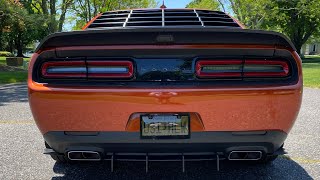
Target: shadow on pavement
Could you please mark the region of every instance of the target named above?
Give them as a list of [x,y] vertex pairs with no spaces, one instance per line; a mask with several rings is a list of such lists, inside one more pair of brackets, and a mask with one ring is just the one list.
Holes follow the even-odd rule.
[[56,163],[53,168],[53,171],[58,175],[51,179],[57,180],[64,179],[312,179],[304,169],[297,163],[289,159],[279,158],[272,163],[265,165],[261,164],[257,165],[237,162],[221,162],[220,171],[217,172],[215,162],[186,162],[186,173],[181,173],[181,163],[175,162],[170,163],[166,162],[152,162],[149,166],[149,172],[145,174],[145,164],[142,162],[117,162],[115,165],[115,169],[113,173],[110,172],[110,161],[94,163],[64,164]]
[[28,102],[27,89],[27,84],[7,84],[9,85],[4,85],[0,86],[0,106],[3,106],[7,104],[7,103],[16,102]]

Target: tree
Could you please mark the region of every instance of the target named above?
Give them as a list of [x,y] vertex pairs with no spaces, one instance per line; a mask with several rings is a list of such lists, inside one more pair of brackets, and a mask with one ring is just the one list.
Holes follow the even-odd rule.
[[[269,5],[270,0],[258,0],[260,1],[254,0],[193,0],[185,7],[192,8],[201,8],[213,10],[222,10],[227,13],[231,14],[232,14],[242,23],[247,27],[251,29],[261,29],[263,25],[264,21],[264,19],[268,16],[268,12],[264,11]],[[226,10],[229,10],[229,12],[226,12]]]
[[304,42],[305,44],[312,35],[317,36],[320,31],[320,1],[316,0],[291,0],[289,1],[277,1],[271,5],[272,10],[271,18],[267,19],[267,24],[274,27],[274,29],[278,30],[284,33],[288,36],[295,46],[299,55]]
[[[261,29],[278,31],[287,35],[293,43],[300,54],[302,45],[312,36],[320,32],[320,0],[292,0],[288,1],[282,0],[234,0],[218,0],[222,9],[227,9],[232,10],[228,13],[232,14],[249,29]],[[194,7],[206,8],[216,10],[217,8],[205,3],[208,0],[193,0],[190,4]]]
[[8,40],[14,41],[13,42],[14,47],[17,51],[17,56],[19,57],[23,57],[23,51],[26,46],[32,42],[37,39],[39,39],[39,31],[41,31],[41,19],[39,16],[35,15],[30,15],[22,8],[15,8],[16,13],[17,12],[11,20],[11,22],[10,31],[8,36],[9,38]]
[[65,24],[66,15],[71,6],[74,2],[74,0],[26,0],[22,1],[21,2],[27,10],[28,10],[29,14],[40,14],[44,16],[47,20],[47,34],[48,34],[63,30],[64,22]]
[[223,5],[220,9],[220,6],[219,1],[215,0],[193,0],[185,7],[190,8],[198,8],[214,10],[219,10],[224,8]]
[[232,14],[242,23],[248,28],[251,29],[264,29],[265,21],[265,19],[269,17],[270,13],[268,10],[274,1],[270,0],[219,0],[221,6],[231,10],[230,14]]
[[2,6],[4,15],[2,15],[6,17],[5,21],[1,20],[1,22],[6,22],[1,25],[2,33],[2,38],[1,42],[7,42],[7,48],[11,53],[15,48],[17,51],[17,56],[23,56],[23,51],[26,46],[35,40],[42,38],[44,34],[43,30],[45,27],[45,22],[43,17],[37,14],[29,14],[22,4],[16,1],[12,0],[3,0],[2,3],[6,6]]
[[72,7],[73,11],[73,12],[77,18],[76,19],[76,24],[73,28],[77,30],[80,29],[88,22],[94,17],[100,13],[108,11],[125,9],[144,8],[152,8],[157,6],[158,5],[156,1],[154,0],[133,0],[135,1],[129,0],[99,0],[101,1],[95,0],[75,0],[75,2]]
[[288,1],[258,0],[260,1],[252,0],[228,0],[234,13],[239,20],[246,25],[249,29],[262,29],[278,31],[287,35],[296,47],[298,53],[300,54],[301,48],[313,34],[314,35],[320,32],[320,1],[316,0],[292,0]]
[[6,0],[0,0],[0,5],[1,3],[0,10],[0,50],[5,49],[6,45],[7,45],[4,39],[6,35],[5,32],[8,31],[9,19],[10,11],[8,3]]

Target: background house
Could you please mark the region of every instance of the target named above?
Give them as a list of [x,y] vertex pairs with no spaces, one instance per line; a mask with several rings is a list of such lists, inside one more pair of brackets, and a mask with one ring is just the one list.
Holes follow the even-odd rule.
[[301,50],[301,54],[308,55],[320,54],[320,43],[309,43],[311,44],[307,44],[303,45],[303,46]]

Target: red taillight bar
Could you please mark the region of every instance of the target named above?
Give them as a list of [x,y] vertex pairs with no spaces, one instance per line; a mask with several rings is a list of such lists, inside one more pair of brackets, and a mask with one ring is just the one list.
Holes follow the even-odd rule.
[[[246,77],[284,77],[289,75],[289,66],[287,62],[286,61],[278,60],[245,60],[244,66],[243,69],[243,76]],[[251,70],[248,70],[249,67],[251,67]],[[256,67],[256,70],[253,68]],[[281,67],[280,68],[280,69],[277,68]],[[265,68],[265,70],[262,69]],[[260,67],[260,71],[259,69]]]
[[[41,71],[41,75],[45,78],[85,78],[86,76],[86,65],[84,61],[60,61],[56,62],[46,62],[42,64]],[[79,72],[70,71],[69,73],[67,70],[69,68],[78,68],[78,70]],[[63,71],[57,72],[50,72],[49,70],[54,68],[62,70]],[[64,72],[63,69],[66,69]]]
[[87,63],[84,61],[54,61],[50,62],[43,62],[41,69],[41,73],[42,77],[47,78],[125,78],[127,79],[133,77],[133,63],[130,61],[87,61]]
[[285,77],[289,75],[290,71],[290,67],[288,62],[284,60],[277,60],[255,59],[253,60],[198,60],[196,63],[196,74],[198,78],[218,78],[241,77],[246,77],[251,78],[258,77],[256,78],[273,77]]
[[[133,75],[133,63],[130,61],[87,61],[88,71],[88,78],[131,78]],[[127,72],[120,71],[118,70],[122,68],[123,70],[125,67],[126,71]],[[104,68],[106,72],[102,72],[98,70],[99,68],[103,71]],[[96,69],[96,70],[94,69],[95,67]]]
[[[243,60],[201,60],[196,62],[196,73],[197,77],[202,78],[210,78],[229,77],[241,77],[242,61]],[[203,71],[204,66],[205,67],[218,67],[220,68],[219,72],[218,70],[212,70],[211,72],[207,72]],[[235,70],[230,69],[233,65],[235,68]],[[225,70],[222,69],[225,68]]]

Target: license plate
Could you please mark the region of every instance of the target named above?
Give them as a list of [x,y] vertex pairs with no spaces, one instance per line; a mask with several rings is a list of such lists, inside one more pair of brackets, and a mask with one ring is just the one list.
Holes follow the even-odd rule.
[[148,139],[174,138],[179,139],[189,138],[190,136],[190,118],[189,114],[182,114],[178,113],[180,114],[149,114],[141,115],[140,118],[140,132],[141,138]]

